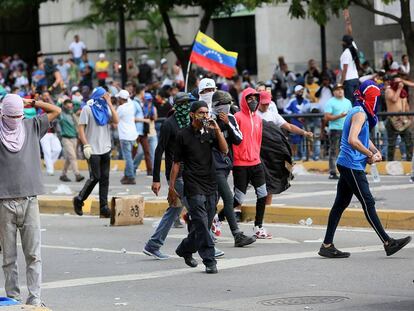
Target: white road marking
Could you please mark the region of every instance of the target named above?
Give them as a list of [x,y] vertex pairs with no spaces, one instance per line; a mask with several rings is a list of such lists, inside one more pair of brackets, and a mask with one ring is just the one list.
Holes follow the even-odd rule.
[[[199,268],[192,269],[188,268],[177,269],[156,271],[147,273],[121,275],[81,278],[48,282],[42,284],[42,289],[54,289],[104,284],[131,281],[136,281],[161,278],[192,273],[199,273],[203,270],[203,265],[199,265]],[[218,264],[218,268],[220,271],[230,269],[275,262],[312,258],[317,257],[316,251],[312,251],[310,252],[291,253],[256,256],[243,258],[221,259]],[[343,249],[354,254],[359,254],[371,252],[383,251],[383,247],[380,245],[374,245],[372,246],[366,246]],[[404,248],[414,248],[414,244],[409,244]]]

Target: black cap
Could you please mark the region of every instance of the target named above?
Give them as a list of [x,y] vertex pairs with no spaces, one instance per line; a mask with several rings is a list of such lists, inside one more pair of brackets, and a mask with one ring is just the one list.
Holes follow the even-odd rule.
[[212,97],[212,105],[215,106],[221,104],[231,104],[233,100],[232,96],[227,92],[220,90],[219,90],[215,92]]
[[174,105],[180,104],[185,102],[189,102],[190,101],[190,97],[188,93],[183,92],[178,92],[174,98]]
[[202,107],[208,108],[208,106],[206,102],[202,101],[194,101],[191,105],[190,112],[195,112]]

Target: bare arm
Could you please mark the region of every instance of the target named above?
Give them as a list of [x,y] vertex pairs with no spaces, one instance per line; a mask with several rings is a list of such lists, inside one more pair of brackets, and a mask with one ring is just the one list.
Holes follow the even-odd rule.
[[345,33],[352,36],[352,25],[349,10],[348,8],[347,8],[343,10],[343,14],[345,22]]
[[405,85],[410,87],[414,87],[414,82],[413,82],[409,80],[402,80],[404,84]]
[[325,120],[329,122],[330,121],[334,121],[342,118],[346,116],[348,114],[344,112],[345,113],[342,113],[338,115],[334,115],[330,113],[325,113]]
[[59,71],[55,71],[54,73],[55,81],[52,86],[54,87],[52,88],[55,88],[60,85],[60,84],[64,82],[63,81],[62,77]]
[[[51,122],[56,119],[60,115],[61,111],[61,107],[60,109],[58,106],[48,103],[40,101],[34,101],[34,103],[33,107],[38,109],[42,109],[47,114],[49,122]],[[33,100],[23,100],[27,102],[33,102]]]
[[370,158],[374,155],[374,152],[369,149],[365,147],[359,139],[358,136],[365,121],[365,115],[363,112],[359,112],[352,116],[352,122],[348,139],[348,143],[355,149]]
[[310,137],[314,136],[312,132],[308,132],[300,128],[293,124],[286,122],[281,127],[289,132],[303,136]]
[[109,93],[105,93],[103,96],[104,100],[105,99],[112,114],[112,122],[115,126],[116,125],[119,123],[119,118],[118,114],[112,104],[110,95]]
[[168,197],[167,199],[171,207],[172,206],[176,206],[177,204],[177,200],[179,196],[175,189],[175,184],[180,168],[180,162],[174,162],[170,173],[170,179],[169,186]]
[[344,64],[343,67],[341,74],[341,78],[340,83],[343,84],[345,80],[347,71],[348,69],[348,64]]
[[80,124],[78,127],[78,131],[79,137],[80,140],[83,145],[87,145],[88,143],[87,138],[86,140],[85,130],[85,126],[84,124]]

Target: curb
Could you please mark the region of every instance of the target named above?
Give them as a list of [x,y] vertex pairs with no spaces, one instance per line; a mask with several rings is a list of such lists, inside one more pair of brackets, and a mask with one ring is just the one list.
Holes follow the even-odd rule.
[[[272,205],[266,207],[265,220],[266,223],[276,223],[299,224],[303,220],[310,218],[312,220],[312,224],[326,226],[330,208],[307,207],[293,206],[278,206]],[[414,211],[406,210],[378,210],[378,215],[385,229],[410,230],[414,230]],[[68,197],[56,197],[38,196],[40,213],[59,214],[74,214],[72,202],[72,198]],[[348,208],[344,213],[341,219],[340,225],[350,227],[370,227],[362,210],[355,208]],[[146,201],[144,207],[144,217],[161,217],[167,208],[169,203],[165,200],[155,200],[153,201]],[[84,202],[84,215],[99,215],[99,201],[91,198]],[[247,205],[242,207],[243,221],[254,221],[256,209],[254,205]]]

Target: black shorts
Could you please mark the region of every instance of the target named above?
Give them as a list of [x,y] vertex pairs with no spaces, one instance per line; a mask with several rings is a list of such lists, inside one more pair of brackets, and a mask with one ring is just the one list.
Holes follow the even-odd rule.
[[265,172],[262,163],[254,166],[237,166],[233,167],[233,176],[234,184],[235,200],[237,200],[239,204],[243,203],[244,199],[247,189],[249,182],[254,187],[256,192],[257,198],[262,198],[267,196],[266,185]]

